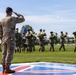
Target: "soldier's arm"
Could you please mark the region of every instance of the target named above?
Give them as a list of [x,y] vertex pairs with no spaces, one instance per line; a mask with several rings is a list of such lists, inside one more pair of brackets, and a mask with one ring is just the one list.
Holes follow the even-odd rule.
[[44,35],[45,36],[47,36],[45,32]]
[[18,17],[15,17],[16,21],[16,23],[20,23],[25,21],[24,16],[15,12],[12,12]]
[[44,34],[39,33],[38,36],[39,37],[43,35]]
[[29,38],[31,35],[27,33],[26,36],[26,38]]
[[2,26],[1,21],[0,22],[0,26]]

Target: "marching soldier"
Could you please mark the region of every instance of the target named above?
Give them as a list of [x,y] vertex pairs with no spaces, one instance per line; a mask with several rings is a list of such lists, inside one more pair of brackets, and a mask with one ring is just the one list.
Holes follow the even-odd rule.
[[[13,58],[13,54],[15,49],[14,50],[15,46],[15,27],[17,23],[20,23],[24,21],[25,20],[23,16],[24,15],[18,14],[15,12],[14,12],[12,8],[8,7],[6,9],[6,15],[1,21],[2,28],[3,32],[2,43],[1,42],[2,46],[2,63],[1,61],[3,69],[3,73],[12,73],[16,72],[10,69],[11,62]],[[12,13],[13,13],[18,17],[12,17]]]
[[26,38],[25,33],[23,33],[22,36],[22,50],[24,53],[27,47],[26,40]]
[[18,32],[18,28],[16,28],[15,33],[15,37],[16,47],[15,52],[19,52],[20,54],[21,50],[22,38],[20,33]]
[[59,43],[58,42],[58,35],[59,34],[55,33],[55,44]]
[[50,32],[50,38],[49,36],[50,44],[50,52],[52,48],[53,52],[54,50],[54,40],[55,36],[54,36],[53,32]]
[[65,34],[65,38],[66,46],[69,42],[69,39],[67,31]]
[[43,33],[44,36],[46,36],[45,29],[44,29],[42,33]]
[[76,30],[74,33],[73,31],[74,37],[74,43],[75,45],[74,52],[76,52]]
[[30,51],[28,52],[32,52],[32,34],[28,28],[28,32],[26,34],[26,40],[27,48],[27,52]]
[[35,47],[36,35],[33,31],[32,33],[32,50],[35,51]]
[[39,51],[43,51],[41,52],[45,51],[44,42],[44,37],[45,35],[43,31],[42,33],[42,29],[40,29],[40,33],[38,35],[40,41],[39,45],[40,43],[40,45]]
[[60,41],[61,45],[59,49],[60,51],[62,47],[63,48],[65,52],[65,44],[64,46],[65,40],[65,36],[61,30]]
[[[43,33],[44,39],[44,46],[46,43],[46,36],[47,36],[45,32],[45,28],[42,33]],[[45,50],[45,45],[44,48]]]

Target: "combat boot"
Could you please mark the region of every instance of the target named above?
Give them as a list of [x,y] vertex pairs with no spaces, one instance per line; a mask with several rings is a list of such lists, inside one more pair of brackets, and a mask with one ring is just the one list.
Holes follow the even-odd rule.
[[2,73],[4,73],[5,69],[5,65],[3,63],[2,66],[3,70]]
[[4,73],[15,73],[15,71],[10,69],[10,67],[11,66],[7,65],[5,67]]

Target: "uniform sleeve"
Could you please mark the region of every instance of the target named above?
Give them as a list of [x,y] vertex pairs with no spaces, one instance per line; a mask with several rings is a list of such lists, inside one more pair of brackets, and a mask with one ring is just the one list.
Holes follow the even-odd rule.
[[0,22],[0,38],[4,37],[3,36],[3,31],[1,21]]
[[2,25],[0,20],[0,27]]
[[16,23],[20,23],[25,21],[24,16],[20,14],[18,14],[16,18],[15,16],[15,21]]

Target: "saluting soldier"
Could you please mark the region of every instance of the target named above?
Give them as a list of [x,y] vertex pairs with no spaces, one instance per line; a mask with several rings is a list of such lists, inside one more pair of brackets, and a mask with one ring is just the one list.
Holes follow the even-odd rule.
[[[1,64],[2,62],[3,71],[1,72],[6,73],[14,73],[15,71],[10,69],[11,62],[13,58],[13,54],[15,49],[15,27],[17,23],[25,22],[23,21],[25,20],[23,16],[23,15],[17,13],[13,11],[13,9],[9,7],[7,7],[6,10],[6,15],[1,21],[2,28],[3,32],[2,43],[2,60]],[[18,17],[13,17],[12,14],[13,13]]]
[[50,52],[52,48],[53,52],[54,50],[54,39],[55,37],[53,32],[51,30],[49,39],[50,41]]
[[63,32],[64,31],[61,31],[60,40],[61,45],[59,49],[60,50],[63,48],[65,52],[65,44],[64,46],[65,40],[65,36]]

